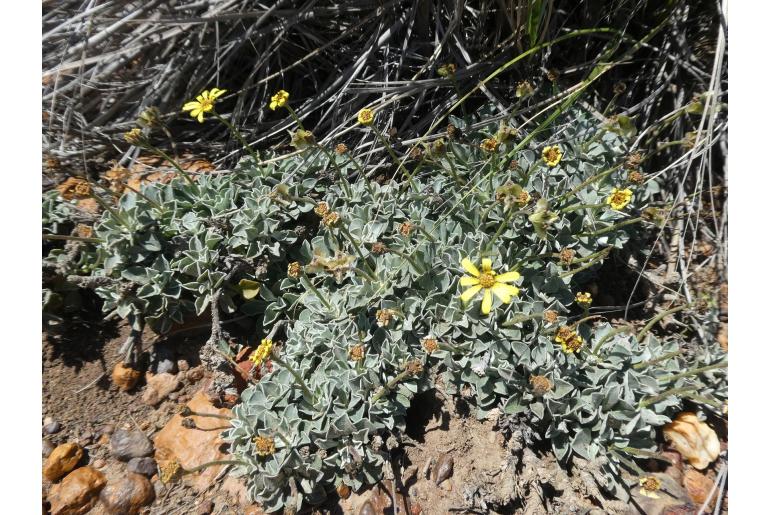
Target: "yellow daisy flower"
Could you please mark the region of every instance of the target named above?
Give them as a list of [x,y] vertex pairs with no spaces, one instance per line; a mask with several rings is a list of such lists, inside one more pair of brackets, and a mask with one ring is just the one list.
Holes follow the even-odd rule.
[[557,146],[546,146],[542,152],[542,157],[544,162],[550,167],[555,167],[561,160],[563,156],[561,149]]
[[374,118],[374,111],[368,108],[364,108],[359,111],[358,116],[358,122],[362,125],[368,126],[373,124]]
[[498,274],[492,270],[492,261],[488,259],[482,259],[482,268],[480,272],[468,258],[464,258],[461,263],[462,267],[471,275],[461,277],[460,286],[469,288],[462,293],[460,297],[463,302],[467,303],[478,293],[483,290],[483,297],[481,305],[481,313],[485,315],[491,311],[493,293],[505,304],[510,303],[513,296],[518,296],[520,288],[506,283],[518,280],[521,275],[515,271]]
[[577,292],[575,299],[578,304],[584,307],[589,307],[592,303],[592,298],[591,293],[587,292]]
[[183,107],[183,111],[190,111],[190,115],[201,123],[204,121],[204,113],[207,113],[213,110],[216,99],[223,95],[227,90],[220,89],[215,87],[210,90],[206,90],[196,97],[196,100],[187,102]]
[[289,93],[284,90],[279,90],[276,94],[271,97],[271,101],[269,105],[269,108],[274,111],[275,109],[280,107],[284,107],[288,101],[289,97]]
[[261,365],[270,355],[273,344],[272,340],[268,339],[262,339],[260,344],[250,357],[250,360],[257,366]]
[[616,188],[613,188],[611,195],[606,199],[606,203],[614,210],[621,210],[629,204],[631,200],[632,195],[632,191],[630,189],[626,189],[620,190]]

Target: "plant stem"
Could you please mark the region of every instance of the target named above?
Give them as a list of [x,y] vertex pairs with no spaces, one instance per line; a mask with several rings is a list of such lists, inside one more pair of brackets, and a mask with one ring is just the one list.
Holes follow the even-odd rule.
[[652,328],[656,324],[666,316],[683,310],[688,308],[691,304],[686,304],[681,306],[667,310],[657,315],[648,322],[645,326],[637,335],[637,340],[641,342],[646,335]]
[[238,129],[236,128],[228,121],[215,111],[212,111],[213,115],[229,129],[230,131],[243,146],[244,148],[250,155],[254,161],[255,167],[259,162],[259,158],[251,147],[246,141],[243,137]]
[[303,281],[301,281],[314,295],[318,297],[323,304],[330,312],[334,311],[332,307],[326,299],[316,288],[312,283],[312,282],[303,271],[302,279],[306,279]]
[[361,250],[361,249],[348,230],[344,225],[340,224],[339,229],[348,240],[354,248],[356,252],[364,263],[374,279],[375,275],[376,277],[376,272],[374,271],[364,255]]
[[145,148],[150,151],[158,155],[167,161],[171,163],[174,168],[179,172],[190,185],[195,185],[195,183],[190,175],[179,165],[175,159],[170,156],[165,152],[149,143],[145,143]]
[[417,188],[413,180],[412,176],[405,167],[402,162],[397,156],[389,143],[378,129],[373,125],[371,125],[372,130],[373,130],[380,141],[383,144],[393,160],[397,165],[398,169],[402,170],[406,176],[408,181],[411,188],[417,191]]
[[308,398],[311,404],[315,405],[315,398],[300,375],[285,361],[279,358],[272,354],[271,359],[288,370],[293,376],[304,393]]

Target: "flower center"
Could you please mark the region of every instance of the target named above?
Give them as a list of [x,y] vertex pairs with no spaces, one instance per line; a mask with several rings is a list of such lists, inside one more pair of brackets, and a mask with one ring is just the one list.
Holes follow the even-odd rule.
[[489,273],[482,273],[479,277],[479,284],[484,288],[491,288],[495,283],[495,279],[493,275]]
[[621,204],[625,201],[625,197],[622,193],[618,192],[613,195],[612,199],[613,203],[617,204]]
[[645,479],[643,486],[646,490],[651,491],[655,491],[659,489],[661,485],[660,484],[659,480],[656,478],[650,477]]
[[558,159],[558,150],[554,148],[550,149],[546,152],[546,157],[548,161],[554,161]]
[[212,100],[208,99],[203,99],[200,103],[200,107],[204,112],[208,112],[212,110],[214,105]]

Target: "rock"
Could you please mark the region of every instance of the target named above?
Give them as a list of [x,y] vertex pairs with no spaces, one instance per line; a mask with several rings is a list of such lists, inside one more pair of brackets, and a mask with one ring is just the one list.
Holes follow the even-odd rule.
[[130,431],[119,429],[113,433],[110,439],[111,454],[120,461],[128,461],[133,458],[149,456],[153,454],[153,445],[145,435],[139,431]]
[[90,467],[86,466],[75,470],[65,477],[61,483],[53,487],[48,497],[51,507],[51,515],[81,515],[87,513],[95,504],[100,490],[104,487],[106,481],[104,475]]
[[222,483],[220,490],[221,492],[227,494],[228,502],[240,506],[245,506],[251,504],[249,500],[248,494],[245,483],[244,478],[231,476],[229,474]]
[[152,457],[139,457],[137,458],[132,458],[129,462],[127,467],[129,471],[149,477],[152,477],[157,471],[157,465],[155,461]]
[[115,428],[115,426],[111,424],[106,424],[99,429],[99,434],[102,435],[107,434],[105,435],[110,435],[114,432]]
[[177,361],[177,366],[180,371],[185,372],[189,370],[190,368],[188,361],[184,359],[181,359]]
[[[693,469],[689,469],[684,473],[683,484],[688,495],[695,505],[702,506],[706,501],[715,483],[703,474]],[[710,506],[713,510],[717,497],[716,493],[711,498]]]
[[105,467],[106,465],[106,461],[103,459],[96,459],[92,464],[93,467],[97,469],[100,469]]
[[420,504],[416,502],[412,502],[410,509],[410,511],[411,515],[421,515],[422,512],[422,508]]
[[51,441],[47,440],[43,440],[42,443],[42,453],[43,457],[47,457],[52,453],[55,448],[55,447]]
[[54,449],[48,457],[43,467],[43,475],[50,481],[55,481],[63,477],[75,468],[76,464],[83,458],[83,451],[81,447],[74,443],[68,442],[60,445]]
[[697,469],[702,470],[718,457],[721,449],[719,441],[714,430],[706,424],[700,421],[694,413],[682,412],[671,423],[664,426],[663,433],[665,439],[670,442],[677,451],[692,465]]
[[112,374],[112,381],[121,391],[130,391],[136,384],[141,376],[141,371],[124,365],[121,361],[114,368]]
[[165,373],[175,374],[177,370],[176,364],[173,360],[169,359],[163,359],[158,362],[156,368],[158,374]]
[[192,384],[197,382],[201,380],[204,376],[205,371],[202,366],[198,366],[189,370],[186,375],[187,380]]
[[[210,461],[224,459],[225,455],[219,450],[223,442],[220,429],[227,422],[219,418],[190,416],[198,429],[188,429],[182,426],[183,417],[179,414],[175,414],[168,422],[155,436],[154,441],[156,450],[154,459],[160,464],[171,459],[177,460],[183,468],[190,469]],[[212,485],[216,477],[221,471],[223,466],[210,466],[195,474],[184,475],[183,481],[191,486],[198,492],[204,491]],[[187,405],[193,412],[215,414],[229,416],[231,411],[225,408],[217,409],[208,401],[203,391],[199,391]]]
[[107,509],[109,514],[134,515],[138,514],[142,507],[149,505],[155,498],[155,492],[152,485],[147,478],[139,474],[130,473],[112,482],[108,483],[101,492],[99,498]]
[[212,500],[208,499],[203,500],[196,511],[196,515],[210,515],[214,509],[214,504]]
[[171,392],[168,396],[169,400],[174,401],[176,401],[180,395],[179,392]]
[[168,396],[172,392],[180,386],[180,382],[175,375],[167,373],[160,373],[155,375],[147,374],[147,387],[143,393],[142,400],[147,404],[154,406],[158,404]]
[[81,445],[85,446],[89,444],[93,441],[94,435],[92,432],[87,431],[79,436],[78,441]]
[[48,423],[43,426],[43,432],[48,435],[54,434],[59,432],[61,429],[61,424],[57,421],[53,421],[49,423]]
[[[264,511],[259,505],[253,504],[244,508],[243,515],[266,515]],[[286,514],[289,511],[285,511]]]
[[453,475],[453,466],[454,464],[452,455],[447,454],[443,454],[439,459],[437,463],[433,475],[431,476],[435,478],[435,483],[438,485]]

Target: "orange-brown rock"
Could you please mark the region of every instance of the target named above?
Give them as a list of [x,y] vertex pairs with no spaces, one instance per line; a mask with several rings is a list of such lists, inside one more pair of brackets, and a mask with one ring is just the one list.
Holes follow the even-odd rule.
[[155,497],[155,492],[153,486],[147,478],[141,475],[133,473],[128,473],[127,475],[120,477],[113,481],[112,480],[103,488],[99,497],[107,512],[111,514],[130,515],[137,515],[143,507],[151,504]]
[[694,467],[701,470],[705,468],[716,459],[720,452],[720,443],[714,430],[706,424],[700,421],[694,413],[688,412],[681,412],[671,423],[666,425],[663,430],[664,438],[671,443],[676,450]]
[[[196,428],[190,429],[183,427],[182,423],[183,417],[177,413],[156,436],[154,440],[156,452],[155,458],[159,465],[173,459],[177,461],[186,470],[213,460],[225,459],[225,455],[218,448],[224,443],[221,437],[221,431],[229,426],[227,421],[219,418],[191,416]],[[191,485],[197,491],[202,492],[212,485],[216,476],[221,472],[223,466],[210,466],[198,473],[185,475],[182,480]],[[217,409],[208,400],[203,391],[199,391],[186,405],[193,411],[200,413],[207,413],[230,416],[230,410],[226,408]]]
[[127,366],[120,362],[114,366],[112,374],[112,381],[121,391],[129,391],[134,388],[134,387],[141,376],[141,371]]
[[69,442],[57,446],[51,453],[46,460],[43,467],[43,475],[50,481],[56,481],[72,471],[83,456],[83,451],[81,447],[74,443]]
[[180,386],[180,381],[176,375],[165,372],[157,374],[147,374],[147,386],[142,396],[142,400],[149,405],[157,405]]
[[81,515],[89,512],[97,501],[99,492],[104,486],[106,482],[104,475],[90,467],[86,466],[77,469],[67,475],[61,483],[53,486],[48,498],[51,505],[51,515]]
[[[714,485],[714,481],[710,479],[703,474],[693,469],[689,469],[684,473],[683,484],[688,495],[696,506],[702,506],[706,501]],[[715,503],[717,496],[713,495],[711,501],[712,508]]]

